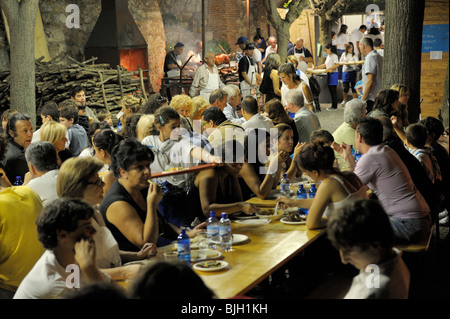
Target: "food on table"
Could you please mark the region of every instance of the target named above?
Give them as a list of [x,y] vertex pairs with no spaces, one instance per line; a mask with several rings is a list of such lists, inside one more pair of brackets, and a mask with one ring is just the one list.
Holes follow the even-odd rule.
[[305,220],[306,219],[306,215],[302,214],[298,212],[290,212],[286,218],[285,220],[291,222],[300,222]]
[[219,267],[223,264],[219,261],[207,261],[205,262],[196,264],[201,268],[214,268]]

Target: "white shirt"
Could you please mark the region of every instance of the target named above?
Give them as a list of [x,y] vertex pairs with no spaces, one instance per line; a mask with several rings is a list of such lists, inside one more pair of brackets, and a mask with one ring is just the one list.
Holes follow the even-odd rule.
[[242,125],[246,132],[250,131],[252,129],[263,129],[270,130],[270,128],[274,128],[274,124],[273,123],[270,119],[265,116],[258,113],[254,115],[253,115],[249,120],[242,124]]
[[227,106],[224,108],[223,112],[227,119],[234,123],[242,124],[246,122],[246,121],[242,116],[242,118],[238,115],[236,110],[229,104],[227,102]]
[[364,36],[364,34],[358,30],[355,30],[351,33],[350,38],[350,42],[352,42],[356,52],[357,49],[357,42],[359,42]]
[[[54,250],[46,250],[41,257],[20,284],[14,296],[14,299],[62,299],[74,291],[66,282],[69,276],[74,277],[74,270],[66,269],[59,264],[53,251]],[[80,269],[80,289],[90,283],[85,279],[83,274]],[[103,276],[103,282],[111,282],[111,277],[100,270],[100,271]],[[69,277],[69,283],[73,283]]]
[[45,206],[54,200],[59,198],[56,190],[57,178],[59,172],[58,168],[47,172],[43,175],[32,179],[27,185],[28,186],[33,189],[40,198],[43,206]]
[[[333,53],[332,53],[326,57],[326,62],[325,60],[326,67],[327,69],[332,67],[337,63],[339,62],[339,59],[337,55]],[[338,72],[338,69],[335,69],[331,72]]]
[[[407,299],[410,285],[410,274],[408,269],[401,257],[402,253],[398,249],[394,248],[395,256],[380,264],[369,267],[353,278],[352,284],[344,299]],[[379,277],[375,276],[375,270],[379,270]]]
[[339,34],[341,35],[337,36],[335,43],[336,45],[338,50],[345,50],[345,46],[348,42],[348,38],[347,34]]
[[272,48],[272,46],[268,46],[266,49],[265,56],[266,58],[269,54],[273,53],[277,53],[277,51],[276,51],[278,46],[276,44],[276,49]]
[[[340,60],[340,62],[357,62],[359,61],[358,54],[356,53],[352,55],[350,54],[346,54],[345,52],[341,55]],[[343,68],[343,72],[350,72],[358,69],[356,65],[344,65]]]

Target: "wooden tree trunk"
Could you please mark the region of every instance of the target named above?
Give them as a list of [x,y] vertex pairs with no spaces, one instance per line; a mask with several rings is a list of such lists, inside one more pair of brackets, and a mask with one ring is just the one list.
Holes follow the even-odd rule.
[[4,12],[8,22],[10,33],[10,67],[11,71],[10,82],[10,108],[29,115],[31,117],[33,125],[35,125],[36,117],[35,94],[35,73],[34,38],[36,18],[39,0],[0,0],[0,5]]
[[[322,53],[323,51],[323,47],[332,42],[331,34],[331,30],[333,22],[326,19],[325,16],[319,16],[319,27],[320,31],[319,38],[319,42],[322,46]],[[325,62],[325,58],[321,57],[324,55],[320,55],[317,65],[323,64]]]
[[[448,104],[449,92],[449,64],[448,62],[447,65],[447,69],[445,82],[444,87],[443,102],[441,114],[442,114],[443,122],[445,128],[449,127],[449,108]],[[450,56],[448,61],[449,62],[450,62]]]
[[418,122],[420,109],[420,85],[421,63],[422,34],[425,4],[425,0],[418,0],[414,1],[406,0],[390,0],[386,2],[385,16],[386,20],[385,47],[383,70],[383,88],[389,88],[393,85],[398,83],[406,85],[409,89],[410,93],[410,98],[408,104],[409,119],[410,123]]

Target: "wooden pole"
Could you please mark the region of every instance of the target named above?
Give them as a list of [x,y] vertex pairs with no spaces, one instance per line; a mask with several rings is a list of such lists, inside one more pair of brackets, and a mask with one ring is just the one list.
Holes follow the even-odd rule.
[[205,36],[205,17],[206,15],[205,0],[202,0],[202,4],[201,2],[202,8],[202,59],[206,58],[205,57],[205,48],[206,46],[205,39],[206,41]]
[[143,74],[143,70],[139,67],[141,66],[138,66],[139,72],[140,81],[142,93],[143,96],[145,101],[147,101],[147,97],[144,83]]
[[121,96],[122,99],[124,95],[123,89],[123,86],[121,76],[121,66],[119,65],[117,66],[118,74],[118,80],[120,88]]
[[246,13],[247,15],[247,40],[248,38],[250,42],[250,16],[249,18],[250,10],[250,0],[246,0],[247,5],[247,9]]
[[[109,113],[109,109],[106,97],[106,95],[104,87],[104,83],[102,83],[101,87],[103,99],[104,101],[105,108]],[[99,75],[100,82],[103,82],[103,76],[101,71],[98,71],[98,75]]]

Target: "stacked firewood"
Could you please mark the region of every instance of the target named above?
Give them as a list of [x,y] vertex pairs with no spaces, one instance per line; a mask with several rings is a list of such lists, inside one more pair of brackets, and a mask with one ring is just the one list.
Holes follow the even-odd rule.
[[[70,91],[72,87],[79,85],[85,89],[86,93],[86,105],[95,110],[105,109],[112,111],[119,109],[118,102],[126,95],[133,94],[139,97],[147,98],[146,89],[143,74],[144,70],[134,71],[128,71],[119,65],[115,70],[108,64],[95,64],[96,59],[95,57],[83,62],[78,61],[69,56],[60,56],[50,61],[44,62],[40,59],[36,60],[35,66],[36,82],[36,107],[37,109],[50,100],[59,104],[62,101],[70,98]],[[4,106],[8,104],[9,94],[9,70],[0,72],[0,105]]]

